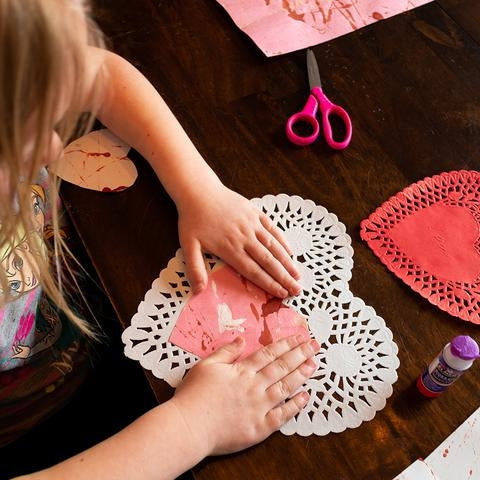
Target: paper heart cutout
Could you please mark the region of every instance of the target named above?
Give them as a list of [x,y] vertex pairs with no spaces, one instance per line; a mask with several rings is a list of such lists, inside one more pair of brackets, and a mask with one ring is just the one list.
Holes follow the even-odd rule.
[[306,319],[289,307],[282,303],[282,299],[274,298],[244,278],[227,266],[223,266],[212,273],[209,277],[207,286],[204,291],[191,297],[183,308],[170,337],[170,342],[203,359],[222,346],[233,341],[238,336],[245,338],[245,346],[241,358],[245,357],[264,346],[284,337],[298,334],[304,336],[307,341],[309,337]]
[[480,323],[480,250],[479,245],[480,223],[480,174],[475,171],[454,171],[427,178],[408,187],[396,195],[392,197],[361,223],[361,237],[388,268],[413,289],[429,300],[433,304],[453,315],[475,323]]
[[127,156],[130,147],[107,129],[94,131],[72,142],[64,149],[62,157],[57,163],[51,165],[52,170],[64,180],[84,188],[105,192],[119,192],[133,185],[138,175],[136,167]]

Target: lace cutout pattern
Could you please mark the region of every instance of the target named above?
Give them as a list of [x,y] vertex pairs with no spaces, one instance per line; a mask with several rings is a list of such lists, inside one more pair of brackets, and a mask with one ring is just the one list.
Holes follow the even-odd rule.
[[385,265],[415,291],[432,303],[450,314],[475,323],[480,323],[480,255],[479,244],[480,216],[479,200],[480,174],[475,171],[454,171],[427,178],[408,187],[396,195],[392,197],[361,223],[361,236]]
[[[397,378],[396,370],[399,366],[398,349],[384,321],[360,299],[353,296],[348,287],[353,261],[353,250],[344,225],[338,221],[337,217],[311,201],[282,194],[277,196],[268,195],[251,201],[282,230],[293,250],[293,257],[301,270],[303,291],[299,296],[285,300],[286,304],[307,318],[310,334],[321,346],[321,350],[316,356],[317,370],[304,386],[312,397],[304,410],[280,429],[283,434],[321,435],[359,426],[363,421],[372,419],[377,411],[383,408]],[[183,307],[188,303],[191,293],[182,252],[178,250],[176,255],[153,283],[133,318],[131,324],[122,334],[126,357],[138,360],[142,366],[174,387],[178,385],[185,374],[199,358],[170,343],[169,338]],[[221,261],[212,255],[205,255],[205,264],[209,273],[223,265]]]

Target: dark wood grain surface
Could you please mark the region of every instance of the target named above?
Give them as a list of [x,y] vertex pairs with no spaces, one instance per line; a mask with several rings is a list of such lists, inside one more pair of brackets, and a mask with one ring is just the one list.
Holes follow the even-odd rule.
[[[375,308],[393,332],[401,363],[392,398],[373,420],[339,434],[306,438],[276,434],[261,444],[237,455],[204,460],[194,471],[195,479],[391,479],[419,457],[425,457],[479,406],[480,368],[474,367],[445,395],[433,401],[422,398],[412,385],[421,370],[455,334],[469,334],[479,339],[478,327],[454,318],[431,305],[390,273],[359,238],[359,225],[377,206],[410,183],[443,171],[480,168],[480,3],[476,0],[441,0],[314,47],[327,95],[349,111],[355,130],[350,148],[340,153],[328,149],[322,140],[307,148],[293,147],[284,136],[284,122],[304,103],[308,89],[304,51],[267,59],[214,0],[155,1],[151,0],[95,0],[95,14],[115,50],[137,66],[159,90],[209,164],[227,185],[249,198],[283,192],[309,198],[333,212],[346,224],[355,252],[351,290]],[[175,207],[145,161],[135,154],[131,155],[140,171],[137,183],[125,192],[111,195],[91,192],[65,185],[63,194],[77,227],[123,326],[127,326],[144,294],[178,248]],[[146,373],[159,401],[172,394],[167,385]]]

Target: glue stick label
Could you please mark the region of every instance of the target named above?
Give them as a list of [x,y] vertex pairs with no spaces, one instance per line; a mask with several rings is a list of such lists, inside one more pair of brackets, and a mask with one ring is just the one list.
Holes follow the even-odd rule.
[[429,390],[436,393],[440,393],[444,391],[458,378],[464,373],[463,371],[454,369],[447,364],[442,352],[429,366],[422,375],[422,384]]

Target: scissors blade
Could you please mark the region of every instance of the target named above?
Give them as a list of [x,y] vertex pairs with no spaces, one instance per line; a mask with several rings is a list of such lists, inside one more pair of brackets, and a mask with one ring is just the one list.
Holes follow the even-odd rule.
[[315,56],[312,50],[308,48],[307,53],[307,65],[308,77],[310,88],[310,90],[316,87],[322,87],[318,66]]

